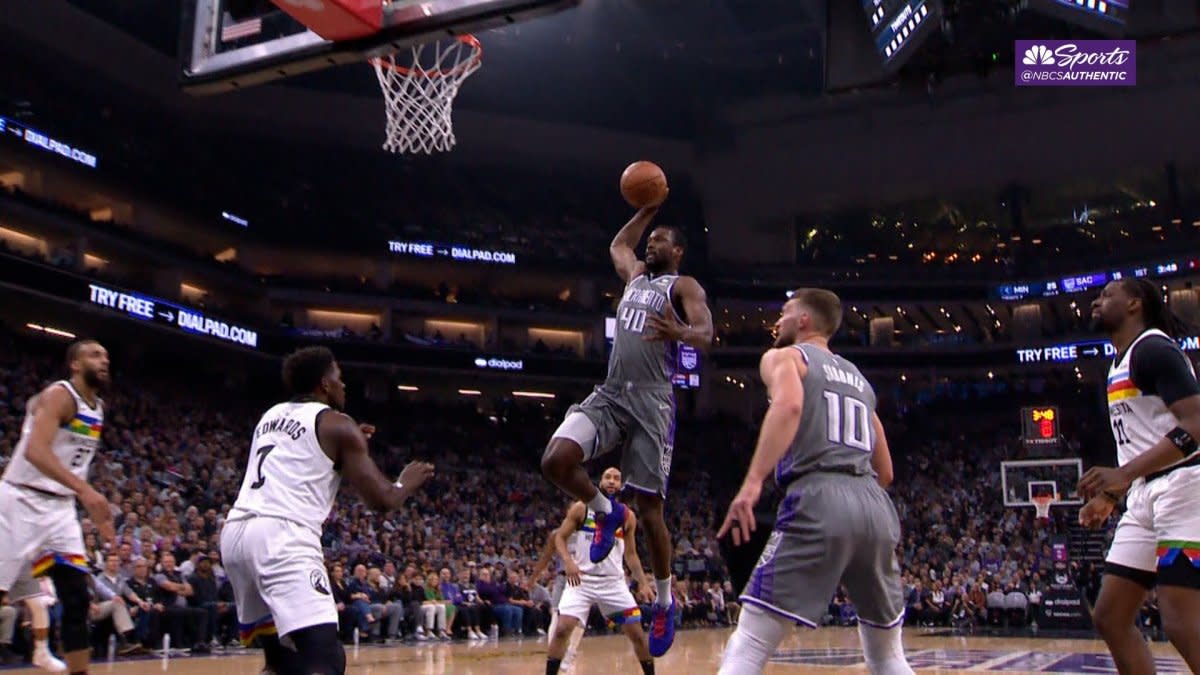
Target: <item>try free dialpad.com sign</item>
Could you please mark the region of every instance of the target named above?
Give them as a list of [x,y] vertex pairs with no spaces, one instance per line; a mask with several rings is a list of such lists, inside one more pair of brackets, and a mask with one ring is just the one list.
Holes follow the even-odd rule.
[[1016,40],[1015,45],[1015,85],[1020,86],[1134,86],[1136,82],[1136,41],[1129,40]]

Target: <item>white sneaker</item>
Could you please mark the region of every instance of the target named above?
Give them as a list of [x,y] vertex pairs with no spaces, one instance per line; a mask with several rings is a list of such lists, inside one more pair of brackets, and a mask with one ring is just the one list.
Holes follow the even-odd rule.
[[35,649],[32,661],[33,665],[43,670],[50,672],[67,672],[67,667],[65,663],[57,658],[47,649]]
[[546,631],[544,629],[538,628],[537,631],[537,635],[540,636],[544,636],[546,635]]

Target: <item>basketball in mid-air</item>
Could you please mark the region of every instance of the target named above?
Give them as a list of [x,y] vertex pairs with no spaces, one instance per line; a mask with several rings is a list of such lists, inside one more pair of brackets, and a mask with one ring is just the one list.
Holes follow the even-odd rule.
[[621,194],[630,205],[636,208],[642,208],[659,204],[665,199],[668,190],[666,177],[662,169],[651,161],[637,161],[627,167],[622,174],[620,184]]

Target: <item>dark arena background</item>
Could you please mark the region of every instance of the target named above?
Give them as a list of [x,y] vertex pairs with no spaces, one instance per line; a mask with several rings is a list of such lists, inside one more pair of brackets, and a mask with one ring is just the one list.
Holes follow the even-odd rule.
[[[875,388],[897,475],[888,491],[900,516],[906,654],[918,672],[1117,672],[1089,616],[1119,511],[1098,531],[1078,525],[1081,474],[1117,462],[1104,391],[1114,348],[1090,327],[1091,303],[1110,280],[1150,279],[1176,314],[1200,326],[1200,18],[1197,3],[1156,0],[648,0],[383,2],[315,0],[343,22],[317,27],[306,2],[237,0],[7,0],[0,25],[0,468],[13,456],[29,397],[62,374],[62,355],[73,337],[97,337],[111,352],[112,381],[102,444],[89,479],[112,503],[118,540],[106,546],[85,520],[88,563],[98,576],[111,550],[124,577],[172,552],[188,574],[207,557],[217,573],[203,594],[134,613],[137,654],[121,657],[99,594],[91,597],[94,672],[259,673],[262,651],[242,647],[219,552],[219,532],[243,479],[255,419],[281,399],[280,360],[299,346],[328,345],[343,366],[350,415],[378,427],[369,450],[389,477],[415,458],[436,464],[436,477],[399,512],[370,512],[347,487],[325,524],[321,545],[344,602],[339,622],[350,673],[538,673],[545,669],[550,577],[526,579],[569,500],[541,476],[540,457],[567,409],[604,378],[622,286],[609,258],[609,241],[635,211],[622,200],[617,178],[631,161],[652,160],[666,171],[671,193],[655,222],[681,227],[689,242],[682,270],[705,287],[717,334],[710,350],[677,352],[678,425],[667,508],[680,632],[658,673],[715,673],[739,612],[738,595],[763,546],[735,549],[715,536],[745,472],[768,401],[757,368],[789,289],[821,286],[841,296],[846,316],[831,348],[858,364]],[[817,630],[796,629],[771,659],[769,674],[865,671],[854,605],[839,590]],[[421,601],[448,602],[425,575],[445,570],[466,590],[486,566],[508,580],[522,626],[500,633],[485,609],[477,640],[469,626],[452,624],[444,640],[425,627]],[[637,672],[624,639],[594,610],[574,673]],[[483,52],[420,74],[367,63],[472,32]],[[31,635],[24,607],[0,606],[0,667],[30,668]],[[1164,634],[1152,592],[1137,620],[1163,674],[1188,671]],[[409,78],[434,94],[427,102],[384,99],[386,77]],[[444,149],[397,152],[384,141],[453,132]],[[1058,45],[1098,50],[1104,55],[1058,69]],[[776,503],[771,489],[760,506],[762,539]],[[51,649],[61,655],[58,610],[51,606]],[[1200,352],[1199,332],[1180,339],[1190,359]],[[1033,502],[1049,497],[1049,519],[1037,519]],[[590,462],[593,479],[619,455]]]

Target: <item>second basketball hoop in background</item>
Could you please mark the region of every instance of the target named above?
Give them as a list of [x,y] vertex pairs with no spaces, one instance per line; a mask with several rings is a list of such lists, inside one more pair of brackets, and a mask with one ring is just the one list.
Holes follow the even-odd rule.
[[414,46],[406,51],[370,60],[383,90],[387,117],[383,149],[396,153],[432,153],[449,151],[456,144],[452,118],[453,102],[462,83],[482,65],[482,45],[472,34]]

